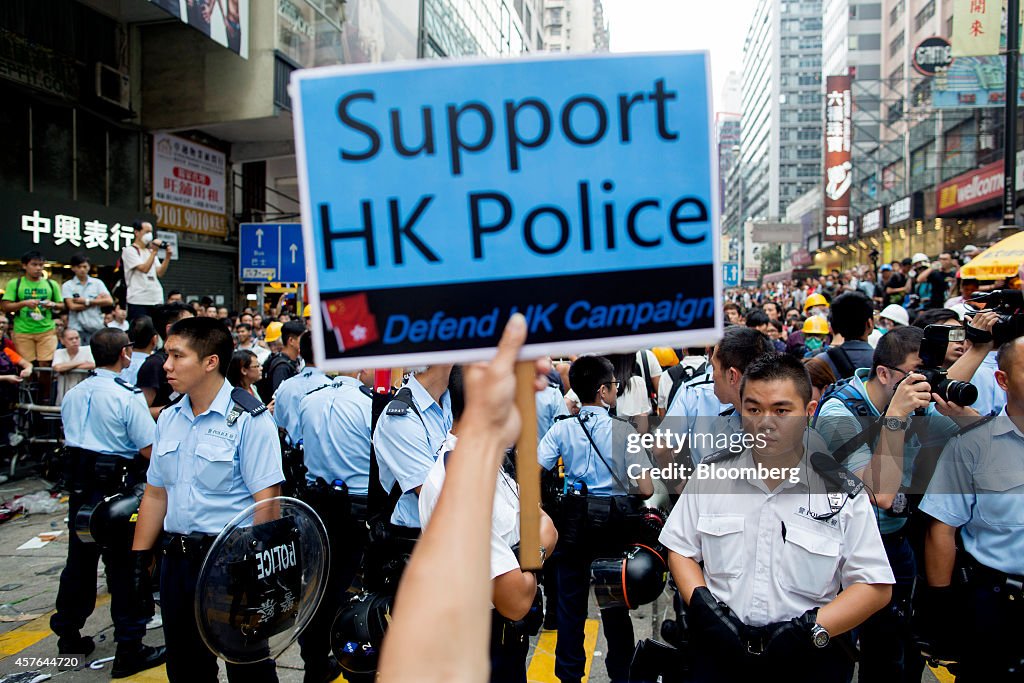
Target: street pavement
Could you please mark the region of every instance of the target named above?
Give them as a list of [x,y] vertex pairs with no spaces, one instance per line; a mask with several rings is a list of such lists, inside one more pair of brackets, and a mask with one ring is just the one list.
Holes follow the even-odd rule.
[[[115,649],[102,563],[98,571],[99,603],[82,633],[96,639],[96,649],[87,660],[73,665],[56,666],[46,659],[58,658],[56,637],[49,629],[49,618],[54,608],[60,573],[64,566],[67,550],[66,503],[60,512],[18,517],[0,525],[0,683],[32,683],[34,676],[23,681],[18,674],[35,671],[64,683],[86,683],[109,679],[110,662],[96,661],[113,657]],[[529,683],[557,683],[554,673],[554,650],[557,633],[544,631],[531,642],[528,676]],[[594,602],[586,628],[587,676],[584,680],[594,683],[608,683],[603,661],[605,644]],[[669,602],[666,596],[631,613],[637,638],[646,638],[657,632]],[[296,644],[278,658],[278,675],[281,683],[302,683],[302,664]],[[45,490],[50,485],[41,479],[27,479],[0,485],[0,501],[9,501],[15,496]],[[156,683],[168,680],[162,666],[122,680]],[[22,544],[58,532],[62,533],[39,547],[17,550]],[[163,644],[162,628],[149,630],[145,641],[152,645]],[[922,682],[953,681],[944,670],[939,670],[939,679],[926,669]],[[222,666],[220,680],[227,680]]]

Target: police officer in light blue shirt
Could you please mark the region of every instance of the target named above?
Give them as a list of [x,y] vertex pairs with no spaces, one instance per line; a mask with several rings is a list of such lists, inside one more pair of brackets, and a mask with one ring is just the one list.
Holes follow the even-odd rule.
[[[619,539],[615,530],[608,529],[603,532],[602,549],[593,546],[600,532],[592,526],[588,516],[591,509],[603,504],[615,507],[633,492],[647,499],[653,492],[653,486],[644,472],[651,467],[649,456],[643,449],[626,447],[635,430],[627,421],[610,417],[608,408],[616,404],[616,389],[622,379],[614,377],[614,367],[608,359],[600,356],[582,356],[575,361],[569,371],[570,383],[583,404],[577,417],[557,420],[538,445],[538,458],[541,468],[552,470],[560,457],[563,461],[567,494],[562,503],[563,514],[557,525],[560,539],[558,552],[553,559],[558,585],[557,604],[558,626],[555,673],[562,682],[582,680],[585,665],[584,626],[586,618],[590,563],[596,557],[623,551],[625,539]],[[611,681],[626,681],[634,644],[632,624],[626,607],[612,607],[600,610],[609,651],[606,662]],[[631,485],[631,479],[639,481],[637,486]],[[570,503],[575,514],[568,514]]]
[[[373,383],[372,370],[361,370],[339,375],[332,384],[313,389],[302,398],[298,407],[308,485],[303,497],[323,518],[331,540],[331,560],[326,591],[314,617],[299,639],[301,655],[305,665],[305,682],[314,683],[331,681],[339,676],[338,664],[329,658],[331,625],[361,563],[367,540],[367,509],[370,467],[372,404],[371,391],[366,383]],[[344,673],[349,683],[374,680],[372,676],[361,678],[349,671]],[[280,391],[297,377],[282,382]]]
[[312,365],[313,361],[312,337],[308,331],[300,336],[300,357],[305,363],[305,368],[297,374],[281,382],[273,396],[275,406],[274,417],[280,427],[285,430],[292,445],[297,444],[302,438],[303,431],[299,407],[300,401],[310,392],[319,387],[331,384],[331,379],[323,372]]
[[[167,654],[167,672],[170,682],[196,683],[217,681],[217,660],[199,636],[193,605],[199,569],[213,540],[233,518],[255,502],[278,496],[283,476],[276,425],[264,406],[242,389],[233,389],[224,377],[233,351],[232,338],[222,322],[211,318],[186,318],[172,325],[165,345],[167,381],[183,398],[163,409],[157,424],[146,492],[140,509],[134,547],[141,554],[162,547],[164,553],[160,586]],[[277,682],[276,669],[273,660],[248,665],[226,664],[229,681]]]
[[392,402],[379,419],[373,435],[373,442],[378,463],[380,484],[388,492],[395,490],[396,481],[401,494],[391,517],[391,523],[398,527],[418,530],[420,526],[417,494],[442,447],[453,422],[450,400],[447,388],[452,365],[434,365],[415,372],[406,385],[411,395],[411,404]]
[[[1024,436],[1020,425],[1024,424],[1024,337],[1002,344],[997,354],[996,382],[1006,393],[1007,403],[998,416],[967,427],[944,449],[919,509],[933,518],[926,538],[925,561],[927,585],[920,607],[922,627],[931,630],[932,642],[959,645],[957,681],[1019,681],[1024,667],[1024,643],[1019,634],[1024,615]],[[966,576],[966,586],[953,577]]]
[[131,343],[121,330],[106,328],[93,335],[94,357],[99,368],[66,394],[61,405],[68,459],[70,463],[68,485],[71,489],[68,519],[72,532],[69,537],[67,563],[61,575],[55,611],[50,620],[51,629],[59,636],[58,647],[61,654],[89,655],[94,646],[91,638],[81,636],[80,632],[95,607],[97,565],[102,555],[111,594],[111,609],[117,650],[113,665],[113,677],[123,677],[160,664],[164,659],[164,649],[142,645],[150,605],[133,600],[131,539],[110,539],[103,544],[83,542],[75,531],[75,520],[84,506],[97,504],[104,498],[132,487],[141,480],[141,474],[133,461],[138,456],[149,457],[154,437],[154,425],[141,391],[120,379],[117,374],[128,364]]
[[546,433],[555,422],[556,418],[560,416],[568,415],[568,410],[563,395],[555,384],[551,384],[542,391],[537,393],[535,397],[537,417],[538,439],[542,439]]
[[992,350],[986,356],[971,379],[971,383],[978,389],[978,398],[972,406],[982,416],[998,413],[1006,406],[1006,391],[997,382],[995,378],[995,371],[997,370],[996,351]]

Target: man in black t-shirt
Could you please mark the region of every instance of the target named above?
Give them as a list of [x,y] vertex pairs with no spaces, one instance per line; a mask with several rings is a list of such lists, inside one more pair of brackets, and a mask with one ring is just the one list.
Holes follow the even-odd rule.
[[905,296],[909,292],[908,283],[908,274],[912,265],[911,258],[904,258],[900,264],[900,269],[894,272],[886,283],[886,299],[889,304],[902,304]]
[[[152,416],[156,419],[162,409],[177,397],[168,383],[163,366],[168,356],[161,348],[148,357],[142,364],[139,369],[135,386],[143,391]],[[193,309],[179,301],[155,307],[154,314],[154,322],[161,339],[166,341],[168,330],[177,321],[186,317],[194,317]]]
[[948,295],[948,287],[955,278],[957,265],[949,252],[942,252],[939,257],[939,268],[929,267],[916,278],[918,283],[928,282],[930,286],[930,299],[922,302],[922,308],[928,309],[943,308]]

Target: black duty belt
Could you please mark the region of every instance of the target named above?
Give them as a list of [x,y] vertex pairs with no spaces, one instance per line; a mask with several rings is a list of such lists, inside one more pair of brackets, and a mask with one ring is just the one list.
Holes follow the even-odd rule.
[[216,535],[194,532],[190,534],[164,533],[161,541],[164,554],[168,556],[196,558],[200,559],[204,557],[216,538]]
[[969,583],[976,583],[1003,588],[1009,599],[1024,599],[1024,576],[1005,572],[991,568],[979,562],[968,553],[963,552]]

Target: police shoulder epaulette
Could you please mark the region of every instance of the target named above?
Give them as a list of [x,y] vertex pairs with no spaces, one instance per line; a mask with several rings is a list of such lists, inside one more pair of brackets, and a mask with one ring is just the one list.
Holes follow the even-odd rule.
[[254,417],[266,412],[267,406],[239,386],[231,391],[231,397],[233,405],[227,417],[227,422],[229,426],[233,425],[244,411]]
[[560,387],[557,383],[549,381],[548,386],[549,388],[560,389]]
[[864,482],[828,453],[815,452],[810,457],[810,464],[813,470],[824,478],[829,489],[841,492],[852,498],[861,492],[865,487]]
[[702,379],[698,381],[694,381],[692,380],[688,383],[683,383],[688,387],[692,388],[709,384],[713,384],[714,382],[713,378],[707,377],[709,378]]
[[185,394],[180,394],[172,399],[166,404],[160,407],[160,412],[180,402],[185,396]]
[[413,404],[413,399],[411,390],[407,386],[403,386],[388,404],[385,410],[386,414],[392,416],[403,416],[408,414],[410,407],[415,412],[415,407]]
[[373,397],[373,390],[365,385],[360,384],[359,389],[364,395],[372,399]]
[[961,436],[993,420],[999,414],[991,414],[980,418],[963,427],[957,432],[956,436]]
[[556,422],[569,419],[574,419],[575,417],[576,416],[569,414],[565,414],[567,415],[560,415],[555,417],[554,420]]
[[115,383],[124,388],[134,393],[142,393],[142,390],[136,387],[122,378],[120,377],[115,377]]
[[609,415],[612,419],[632,425],[635,427],[636,426],[630,418],[616,415]]
[[735,450],[731,450],[728,448],[724,448],[705,457],[701,460],[701,464],[712,464],[725,461],[740,456],[744,451],[741,449]]

